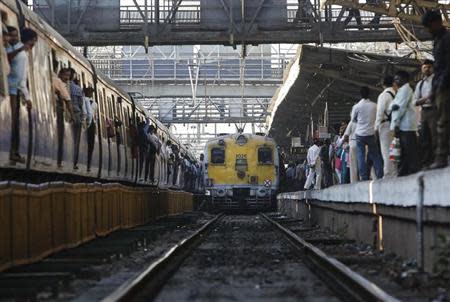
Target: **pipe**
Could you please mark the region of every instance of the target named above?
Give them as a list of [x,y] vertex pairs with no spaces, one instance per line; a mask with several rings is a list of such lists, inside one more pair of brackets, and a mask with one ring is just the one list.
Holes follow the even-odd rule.
[[424,265],[424,248],[423,225],[423,215],[424,193],[424,176],[422,172],[418,177],[419,192],[419,196],[416,207],[416,247],[417,263],[419,271],[423,271]]

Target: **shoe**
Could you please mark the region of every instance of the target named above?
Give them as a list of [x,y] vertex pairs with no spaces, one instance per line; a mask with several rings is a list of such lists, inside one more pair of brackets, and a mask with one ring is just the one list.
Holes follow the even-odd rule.
[[16,154],[10,155],[10,160],[16,162],[23,163],[24,165],[25,161],[24,157],[20,156],[17,152]]

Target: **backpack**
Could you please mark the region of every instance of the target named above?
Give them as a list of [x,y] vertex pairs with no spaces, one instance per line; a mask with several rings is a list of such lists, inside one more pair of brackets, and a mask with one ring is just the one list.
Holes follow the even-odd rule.
[[[392,116],[392,112],[388,113],[385,111],[384,113],[386,117],[385,120],[385,121],[390,122],[391,122]],[[387,91],[387,92],[392,98],[391,102],[395,97],[395,96],[391,91]]]

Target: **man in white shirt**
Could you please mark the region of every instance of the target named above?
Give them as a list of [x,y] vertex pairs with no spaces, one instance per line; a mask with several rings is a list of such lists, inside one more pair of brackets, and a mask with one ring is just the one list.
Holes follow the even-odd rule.
[[413,102],[416,106],[421,108],[420,121],[420,136],[419,143],[422,162],[422,166],[426,167],[432,164],[434,160],[434,151],[436,148],[437,126],[437,119],[436,110],[432,100],[432,84],[434,76],[433,67],[434,62],[431,60],[425,60],[421,68],[423,79],[417,83],[413,98]]
[[367,157],[372,160],[375,173],[377,178],[383,178],[383,165],[381,156],[375,137],[375,125],[377,106],[369,98],[370,91],[369,88],[364,86],[360,89],[362,99],[353,107],[351,120],[356,124],[355,132],[357,147],[357,159],[360,179],[364,181],[369,179],[369,174],[366,155],[366,147],[367,149]]
[[[358,173],[357,150],[356,136],[355,131],[356,127],[356,123],[351,120],[348,124],[345,130],[344,135],[344,141],[348,142],[349,144],[349,160],[348,164],[350,169],[350,182],[353,183],[358,181],[359,179]],[[352,109],[352,113],[353,112],[354,108],[355,104]]]
[[395,91],[393,87],[393,81],[394,81],[392,76],[386,76],[383,80],[383,92],[379,95],[377,103],[377,111],[375,125],[375,130],[378,134],[380,142],[380,147],[383,160],[384,167],[383,171],[384,173],[384,177],[395,176],[396,174],[396,169],[395,165],[389,158],[389,151],[390,145],[394,137],[394,133],[390,128],[390,107],[391,103],[395,96]]
[[8,54],[17,53],[11,61],[11,69],[8,78],[8,84],[11,108],[11,135],[10,158],[11,161],[16,162],[25,163],[25,159],[19,154],[20,140],[20,95],[24,98],[28,111],[32,109],[32,104],[29,91],[27,86],[28,78],[28,64],[29,64],[27,52],[31,51],[37,41],[37,33],[33,30],[28,28],[22,29],[21,37],[23,45],[18,43],[12,44],[10,49],[7,50]]
[[84,102],[82,110],[83,110],[83,115],[86,119],[87,132],[88,154],[88,163],[87,168],[88,172],[90,171],[92,156],[95,144],[96,129],[97,103],[93,99],[94,88],[90,87],[86,87],[88,88],[84,88],[84,93],[83,102]]
[[320,185],[316,183],[320,180],[320,178],[316,172],[317,166],[319,164],[318,161],[320,152],[320,148],[318,139],[314,139],[314,144],[308,149],[307,156],[307,163],[309,167],[309,171],[307,179],[304,186],[304,189],[307,190],[311,187],[313,180],[317,177],[315,188],[320,188]]
[[405,176],[417,172],[419,169],[419,161],[417,147],[417,123],[413,100],[413,91],[409,84],[409,74],[404,71],[398,71],[394,79],[396,88],[398,89],[397,94],[392,103],[391,108],[392,113],[391,130],[395,130],[395,135],[400,141],[401,152],[400,161],[398,167],[398,176]]

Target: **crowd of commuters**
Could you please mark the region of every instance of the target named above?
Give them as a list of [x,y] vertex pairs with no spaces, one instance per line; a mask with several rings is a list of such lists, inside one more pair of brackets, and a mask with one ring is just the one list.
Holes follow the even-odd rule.
[[371,90],[367,87],[360,87],[360,101],[353,106],[350,116],[350,120],[339,125],[332,140],[322,140],[316,139],[308,150],[306,160],[302,162],[290,163],[286,171],[286,182],[295,189],[318,189],[334,185],[381,178],[409,175],[419,171],[447,167],[449,155],[450,107],[450,34],[444,26],[439,11],[427,11],[422,18],[423,24],[434,37],[433,60],[423,60],[421,67],[421,79],[416,84],[408,72],[401,70],[394,75],[388,75],[381,79],[383,90],[378,96],[376,104],[369,97]]
[[[198,161],[187,154],[180,152],[179,146],[158,135],[156,127],[152,125],[150,119],[142,120],[137,119],[136,125],[130,118],[129,135],[133,158],[140,162],[138,176],[141,181],[180,187],[189,191],[203,191],[203,175],[205,170],[204,155]],[[52,79],[53,96],[55,101],[57,133],[57,164],[61,169],[64,157],[66,122],[70,123],[73,140],[73,169],[78,170],[79,155],[82,136],[82,129],[85,129],[88,155],[87,162],[87,170],[90,171],[98,125],[98,106],[94,96],[96,90],[92,87],[82,87],[78,76],[74,68],[59,67],[59,63],[54,57]],[[36,32],[29,28],[23,28],[20,32],[20,40],[18,29],[2,23],[2,31],[4,50],[2,59],[3,69],[6,73],[8,92],[10,97],[11,115],[11,144],[9,158],[12,164],[19,163],[25,163],[25,158],[20,153],[20,107],[25,105],[28,110],[32,110],[32,102],[28,86],[28,75],[29,53],[39,39]],[[124,124],[116,116],[113,120],[105,119],[107,141],[115,140],[117,148],[117,166],[121,166],[120,145],[124,143],[120,129]],[[2,20],[6,20],[7,16],[2,13]]]

